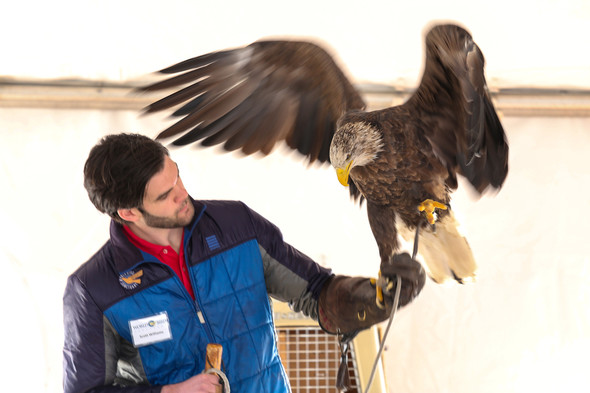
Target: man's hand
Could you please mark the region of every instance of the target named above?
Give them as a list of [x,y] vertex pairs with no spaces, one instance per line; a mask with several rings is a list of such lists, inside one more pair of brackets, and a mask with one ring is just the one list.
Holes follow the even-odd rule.
[[161,393],[215,393],[216,387],[220,386],[219,377],[214,374],[199,374],[177,384],[167,385],[162,388]]
[[423,268],[420,263],[412,259],[408,253],[395,254],[392,259],[391,263],[382,262],[380,266],[381,276],[387,279],[394,284],[390,292],[391,297],[395,291],[395,287],[396,277],[399,276],[402,281],[399,303],[399,307],[403,306],[411,302],[419,293],[425,285],[426,276]]

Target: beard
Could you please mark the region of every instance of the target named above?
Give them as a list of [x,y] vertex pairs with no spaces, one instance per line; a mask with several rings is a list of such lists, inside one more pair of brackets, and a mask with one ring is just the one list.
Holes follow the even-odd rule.
[[[189,224],[192,220],[194,216],[194,207],[188,197],[184,205],[176,212],[174,216],[159,216],[153,215],[144,210],[143,208],[139,209],[147,226],[154,228],[164,228],[169,229],[183,227]],[[180,211],[185,207],[183,206],[187,206],[187,210],[182,217],[179,217]]]

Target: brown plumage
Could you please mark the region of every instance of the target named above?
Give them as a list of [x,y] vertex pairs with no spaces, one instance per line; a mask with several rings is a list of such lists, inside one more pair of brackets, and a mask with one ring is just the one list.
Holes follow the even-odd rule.
[[[467,243],[457,232],[450,210],[440,212],[436,233],[416,207],[427,198],[449,205],[451,191],[457,188],[457,174],[466,177],[478,194],[489,188],[499,189],[507,176],[508,147],[503,129],[488,94],[484,74],[484,57],[468,32],[456,25],[437,25],[426,34],[426,58],[422,80],[416,92],[402,105],[366,113],[363,100],[342,71],[324,50],[312,43],[291,41],[259,41],[245,47],[211,53],[184,61],[161,71],[166,74],[184,72],[179,75],[142,88],[147,91],[186,86],[180,90],[148,106],[146,112],[158,111],[186,103],[172,114],[183,118],[161,133],[158,138],[175,137],[174,144],[183,145],[198,141],[205,146],[222,144],[227,151],[241,149],[246,155],[260,151],[268,155],[277,142],[284,141],[311,161],[329,162],[336,168],[341,182],[350,186],[350,194],[356,201],[366,200],[369,219],[383,261],[387,261],[399,247],[397,234],[407,235],[406,228],[425,227],[423,234],[430,239],[420,242],[420,251],[434,280],[440,283],[450,277],[460,281],[474,276],[475,264]],[[425,242],[435,244],[435,250],[427,250]],[[457,249],[463,249],[464,255],[456,255]]]

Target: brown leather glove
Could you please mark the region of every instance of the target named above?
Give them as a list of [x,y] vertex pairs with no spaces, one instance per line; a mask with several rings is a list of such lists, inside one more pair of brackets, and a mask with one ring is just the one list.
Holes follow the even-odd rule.
[[393,297],[395,293],[396,276],[401,277],[402,283],[398,308],[410,303],[419,294],[425,283],[425,273],[421,265],[411,258],[408,253],[394,255],[392,263],[381,263],[381,275],[393,282],[393,288],[389,291],[384,291],[385,309],[378,307],[376,303],[376,290],[370,279],[362,277],[336,276],[332,277],[321,291],[318,304],[318,322],[323,329],[330,333],[351,334],[367,328],[388,318],[393,306]]

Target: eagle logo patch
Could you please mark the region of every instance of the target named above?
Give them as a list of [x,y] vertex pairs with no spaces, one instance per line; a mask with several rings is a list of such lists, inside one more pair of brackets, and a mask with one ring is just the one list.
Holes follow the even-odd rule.
[[131,270],[120,274],[119,281],[123,288],[128,289],[128,290],[137,288],[141,283],[141,278],[143,275],[143,270],[135,271],[136,270]]

